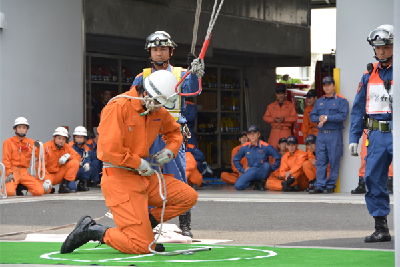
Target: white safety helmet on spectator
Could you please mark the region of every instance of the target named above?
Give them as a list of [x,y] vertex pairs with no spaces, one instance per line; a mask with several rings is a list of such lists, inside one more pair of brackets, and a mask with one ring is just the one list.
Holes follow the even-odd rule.
[[149,76],[145,78],[144,84],[144,88],[147,93],[152,97],[164,95],[162,96],[166,96],[162,98],[157,98],[157,100],[160,104],[164,105],[165,108],[170,109],[174,109],[176,100],[179,98],[179,95],[175,93],[175,87],[178,82],[174,74],[169,71],[165,70],[161,70],[154,72]]
[[76,127],[74,131],[73,136],[75,136],[80,135],[78,136],[83,136],[87,137],[87,132],[86,128],[82,126],[77,126],[79,127]]
[[29,130],[29,124],[26,118],[22,117],[18,117],[17,120],[16,118],[14,123],[13,130],[16,126],[21,125],[26,125]]
[[57,135],[66,137],[68,140],[69,136],[67,129],[63,127],[59,127],[57,128],[56,129],[53,135],[53,136],[57,136]]

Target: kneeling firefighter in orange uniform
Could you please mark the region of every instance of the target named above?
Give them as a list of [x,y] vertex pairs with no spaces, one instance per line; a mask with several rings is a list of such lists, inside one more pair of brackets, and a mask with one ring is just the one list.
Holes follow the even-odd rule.
[[[117,228],[111,228],[98,224],[89,216],[83,216],[61,247],[61,253],[69,253],[91,240],[104,243],[123,253],[132,254],[145,254],[155,250],[159,252],[164,250],[162,244],[154,244],[154,235],[152,230],[161,220],[163,201],[159,192],[159,180],[155,171],[145,159],[149,156],[147,152],[160,132],[167,146],[154,156],[154,160],[160,165],[170,162],[178,152],[183,140],[179,125],[168,111],[163,107],[148,105],[142,100],[131,98],[156,97],[162,95],[171,96],[167,98],[161,97],[156,100],[167,108],[173,108],[172,97],[177,80],[172,73],[164,70],[160,70],[145,78],[144,85],[131,86],[131,90],[111,100],[102,112],[99,128],[98,156],[104,165],[101,187],[106,203],[112,214]],[[167,221],[188,211],[196,204],[198,195],[195,190],[188,185],[168,174],[164,174],[168,201],[166,202],[163,221]],[[148,206],[154,206],[149,213]],[[142,112],[147,116],[141,116]]]
[[[240,145],[235,147],[232,151],[231,154],[231,167],[233,171],[234,172],[222,172],[221,175],[221,180],[226,183],[229,184],[235,184],[240,175],[233,162],[234,157],[238,152],[241,147],[242,146],[249,141],[246,130],[245,132],[244,130],[239,137]],[[246,157],[243,157],[240,162],[243,166],[244,169],[247,169],[247,161]]]
[[[281,191],[282,189],[282,182],[283,178],[280,175],[280,166],[278,169],[271,173],[270,177],[267,180],[265,186],[269,190],[277,191]],[[287,139],[285,138],[281,138],[280,140],[279,138],[278,151],[282,157],[284,156],[287,150]],[[269,161],[272,166],[276,160],[272,157],[271,156]]]
[[289,136],[287,139],[287,151],[281,160],[280,172],[280,176],[285,180],[281,182],[282,187],[282,191],[297,191],[304,190],[308,187],[309,183],[307,178],[303,170],[303,165],[307,158],[307,153],[303,151],[298,149],[298,141],[296,136]]
[[[21,186],[26,186],[27,189],[32,195],[37,196],[44,194],[44,189],[42,186],[41,182],[28,173],[28,168],[30,165],[34,145],[39,146],[38,143],[26,137],[26,134],[29,128],[29,124],[26,118],[20,117],[15,120],[13,128],[15,131],[15,135],[11,138],[6,139],[3,144],[3,163],[5,167],[5,178],[6,176],[5,184],[7,196],[14,196],[17,188],[17,195],[23,195]],[[39,150],[38,148],[34,156],[38,158]]]
[[54,193],[54,185],[60,184],[58,193],[71,193],[75,191],[68,188],[69,182],[74,181],[79,169],[81,158],[79,154],[67,143],[69,136],[67,129],[63,127],[58,127],[53,134],[53,140],[45,143],[44,146],[46,169],[45,179],[42,183],[46,193]]

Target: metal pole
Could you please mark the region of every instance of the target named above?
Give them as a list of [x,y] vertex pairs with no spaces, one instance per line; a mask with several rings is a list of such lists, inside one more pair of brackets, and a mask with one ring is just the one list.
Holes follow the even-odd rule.
[[[394,69],[393,74],[394,86],[396,85],[396,81],[400,81],[400,73],[396,71],[396,66],[400,66],[400,1],[394,1],[394,46],[393,67]],[[393,105],[393,155],[393,162],[398,162],[400,159],[400,114],[400,105]],[[394,191],[393,189],[394,205],[394,229],[395,237],[400,237],[400,179],[394,179],[393,183]],[[395,266],[400,266],[400,245],[397,244],[398,238],[395,241]],[[400,164],[393,164],[394,174],[393,176],[399,176],[395,174],[400,173]],[[394,87],[393,94],[393,99],[400,99],[400,92]],[[397,103],[393,101],[393,104]]]

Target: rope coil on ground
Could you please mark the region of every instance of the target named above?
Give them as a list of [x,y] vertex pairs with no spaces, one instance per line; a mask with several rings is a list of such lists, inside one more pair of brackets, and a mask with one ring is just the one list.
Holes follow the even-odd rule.
[[[42,142],[38,142],[39,144],[39,148],[38,167],[38,176],[40,180],[43,180],[45,177],[45,156],[43,144]],[[36,146],[34,145],[33,147],[31,159],[31,175],[35,177],[36,175],[36,167],[35,148]]]
[[0,169],[1,173],[0,178],[0,197],[3,199],[7,198],[7,193],[5,183],[5,176],[6,172],[4,164],[0,162]]

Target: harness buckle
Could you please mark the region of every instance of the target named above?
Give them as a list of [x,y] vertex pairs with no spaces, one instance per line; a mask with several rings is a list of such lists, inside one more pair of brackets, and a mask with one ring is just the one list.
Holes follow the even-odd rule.
[[389,132],[391,132],[390,126],[388,122],[386,121],[379,121],[379,130],[384,133]]

